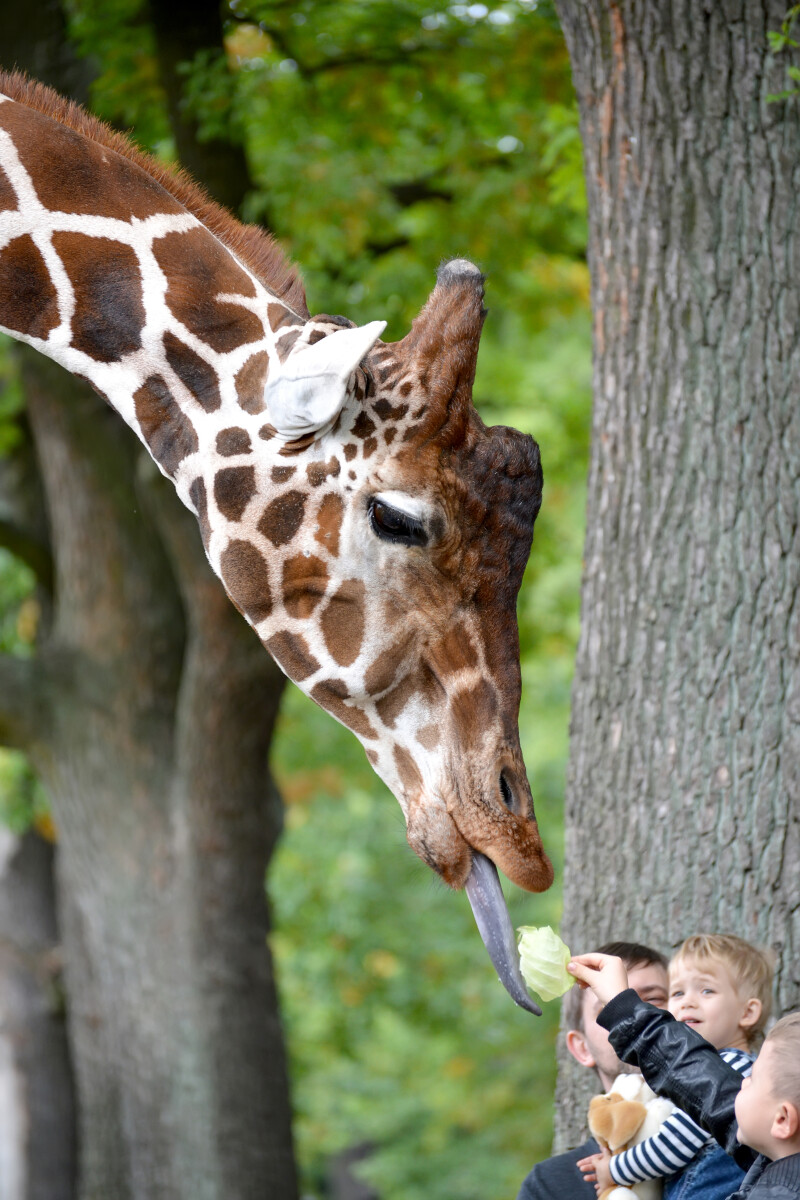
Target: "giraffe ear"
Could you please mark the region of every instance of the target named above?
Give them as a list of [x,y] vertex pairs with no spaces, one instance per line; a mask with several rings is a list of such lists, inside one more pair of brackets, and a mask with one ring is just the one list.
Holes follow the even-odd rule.
[[343,329],[330,334],[311,345],[303,346],[291,354],[267,382],[265,398],[270,414],[271,422],[280,436],[289,441],[321,431],[332,424],[344,404],[348,381],[353,372],[378,339],[386,326],[386,321],[375,321],[361,327]]

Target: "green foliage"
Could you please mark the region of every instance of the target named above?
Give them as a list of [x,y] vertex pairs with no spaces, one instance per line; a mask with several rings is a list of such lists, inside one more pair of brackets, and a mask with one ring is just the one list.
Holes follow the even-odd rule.
[[[403,819],[396,802],[372,774],[356,741],[293,688],[282,713],[276,756],[279,778],[287,803],[287,829],[268,878],[277,928],[273,938],[292,1059],[298,1149],[307,1176],[306,1195],[320,1195],[326,1157],[355,1143],[370,1142],[377,1148],[362,1169],[384,1197],[407,1200],[423,1195],[454,1200],[513,1195],[529,1165],[549,1151],[558,1005],[548,1005],[541,1020],[514,1008],[498,982],[479,939],[465,895],[447,892],[405,845]],[[539,729],[526,744],[545,841],[558,847],[562,781]],[[556,892],[534,898],[510,888],[509,903],[513,923],[558,923],[559,901]]]
[[148,0],[65,0],[64,5],[70,38],[77,52],[89,58],[96,73],[91,90],[92,109],[97,115],[133,135],[140,145],[168,160],[174,159],[174,142],[166,113],[164,92],[159,80],[153,31],[148,19]]
[[10,453],[21,442],[21,432],[19,422],[19,416],[24,406],[24,399],[17,372],[10,350],[12,343],[8,337],[0,334],[0,458]]
[[[38,608],[34,594],[35,581],[32,572],[17,559],[0,547],[0,652],[27,655],[32,652],[38,614]],[[36,820],[45,816],[47,806],[42,792],[24,756],[19,753],[0,748],[0,825],[6,826],[16,833],[22,833]],[[3,409],[4,393],[0,386],[0,413]]]
[[[767,36],[772,54],[776,54],[799,49],[800,43],[793,34],[795,22],[800,18],[800,3],[789,8],[778,31],[768,31]],[[795,86],[767,96],[767,102],[776,102],[800,95],[800,86]],[[786,68],[787,77],[795,84],[800,84],[800,67],[791,65]]]

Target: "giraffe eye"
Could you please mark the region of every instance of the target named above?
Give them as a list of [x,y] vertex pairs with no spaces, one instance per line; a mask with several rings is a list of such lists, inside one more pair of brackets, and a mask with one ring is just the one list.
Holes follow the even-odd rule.
[[374,497],[369,501],[368,508],[370,523],[377,536],[384,540],[411,546],[423,546],[427,544],[428,538],[425,528],[421,521],[400,510],[389,505],[385,502]]

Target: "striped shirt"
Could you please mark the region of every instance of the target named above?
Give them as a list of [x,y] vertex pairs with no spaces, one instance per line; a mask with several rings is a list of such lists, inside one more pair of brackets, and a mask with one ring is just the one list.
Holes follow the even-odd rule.
[[[610,1159],[610,1173],[615,1183],[629,1186],[645,1180],[665,1177],[684,1170],[706,1144],[714,1139],[681,1110],[677,1108],[662,1124],[656,1134]],[[723,1049],[719,1052],[722,1059],[745,1077],[750,1074],[755,1056],[739,1050]]]

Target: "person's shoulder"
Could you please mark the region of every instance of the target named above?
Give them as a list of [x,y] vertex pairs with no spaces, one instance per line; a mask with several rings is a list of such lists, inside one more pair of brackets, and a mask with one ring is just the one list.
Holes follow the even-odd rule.
[[572,1150],[551,1157],[535,1165],[523,1182],[516,1200],[570,1200],[573,1195],[581,1200],[593,1200],[595,1193],[594,1186],[585,1182],[577,1167],[577,1162],[581,1159],[598,1152],[597,1143],[591,1139],[582,1145]]

